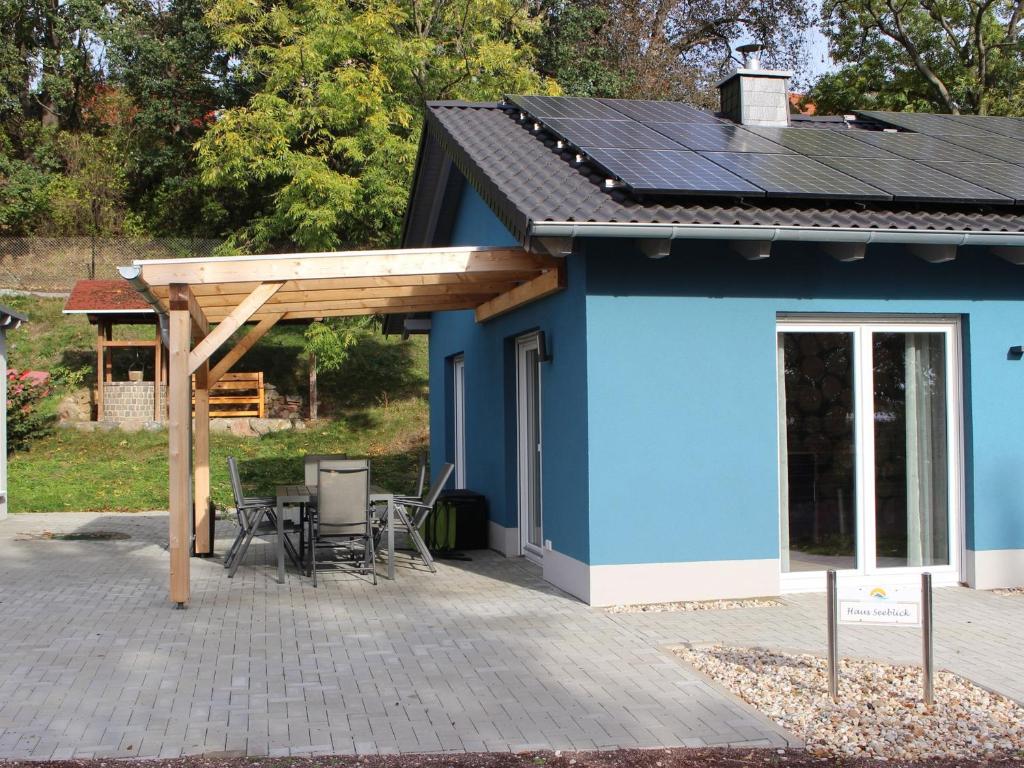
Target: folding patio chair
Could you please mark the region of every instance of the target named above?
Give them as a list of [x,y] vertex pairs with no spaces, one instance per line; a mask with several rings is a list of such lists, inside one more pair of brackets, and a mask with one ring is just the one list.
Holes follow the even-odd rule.
[[[227,460],[231,485],[238,519],[239,531],[224,559],[224,568],[230,568],[229,576],[233,576],[242,557],[252,539],[258,532],[263,516],[269,511],[268,517],[272,518],[276,503],[276,499],[269,497],[246,497],[243,492],[236,459],[230,455]],[[276,526],[272,531],[276,535]],[[272,527],[266,524],[265,528]]]
[[344,555],[351,564],[353,572],[369,574],[376,586],[375,555],[373,529],[373,515],[370,505],[370,462],[364,459],[329,459],[319,461],[316,504],[310,517],[309,551],[313,586],[317,587],[317,550],[327,550]]
[[395,497],[394,506],[396,521],[406,532],[420,556],[432,572],[436,572],[433,559],[420,533],[420,529],[426,518],[434,508],[443,489],[454,469],[454,463],[445,463],[437,475],[432,481],[429,494],[425,498],[417,499],[409,497]]

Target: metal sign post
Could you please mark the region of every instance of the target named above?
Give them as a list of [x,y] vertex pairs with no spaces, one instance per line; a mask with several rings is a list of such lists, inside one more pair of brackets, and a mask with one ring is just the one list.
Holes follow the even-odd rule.
[[835,569],[828,569],[827,574],[827,645],[829,688],[829,693],[833,702],[838,702],[838,612],[837,575]]
[[926,706],[932,707],[934,700],[933,671],[933,629],[932,578],[930,573],[923,573],[921,583],[921,612],[923,647],[923,698]]

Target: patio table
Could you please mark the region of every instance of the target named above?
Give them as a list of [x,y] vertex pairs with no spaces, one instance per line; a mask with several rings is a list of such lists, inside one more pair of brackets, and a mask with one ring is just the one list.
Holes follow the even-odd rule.
[[[284,561],[283,508],[289,505],[308,504],[316,498],[316,487],[289,483],[276,488],[277,510],[277,520],[279,539],[278,558],[279,582],[284,583]],[[371,484],[369,498],[371,506],[375,504],[387,504],[386,521],[387,578],[394,580],[394,511],[396,494]]]

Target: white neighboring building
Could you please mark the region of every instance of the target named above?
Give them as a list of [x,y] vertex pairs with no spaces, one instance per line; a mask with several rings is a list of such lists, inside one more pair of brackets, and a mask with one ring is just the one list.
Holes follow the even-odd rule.
[[0,519],[6,518],[8,513],[7,508],[7,429],[6,424],[7,402],[7,342],[6,335],[7,331],[18,327],[28,318],[0,304],[0,377],[0,438]]

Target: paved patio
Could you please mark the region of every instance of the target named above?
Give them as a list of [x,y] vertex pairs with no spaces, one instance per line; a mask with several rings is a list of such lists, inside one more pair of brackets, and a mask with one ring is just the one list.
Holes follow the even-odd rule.
[[[60,758],[102,756],[175,756],[200,752],[261,755],[641,747],[746,744],[782,746],[793,739],[665,652],[664,645],[722,641],[820,652],[823,642],[821,595],[786,598],[784,607],[695,613],[612,614],[583,605],[542,581],[536,567],[489,553],[474,553],[472,562],[442,562],[433,577],[402,562],[395,583],[382,580],[377,588],[351,577],[327,575],[318,590],[293,573],[285,586],[275,583],[266,545],[256,545],[233,581],[216,560],[193,560],[193,604],[185,611],[172,610],[166,599],[166,515],[55,514],[14,516],[0,524],[0,758]],[[1024,624],[1024,599],[953,589],[936,594],[937,662],[1024,701],[1024,665],[1018,647]],[[919,636],[913,629],[842,629],[844,652],[913,662],[919,653]],[[45,530],[63,533],[117,531],[131,537],[120,541],[57,541],[32,537]]]

